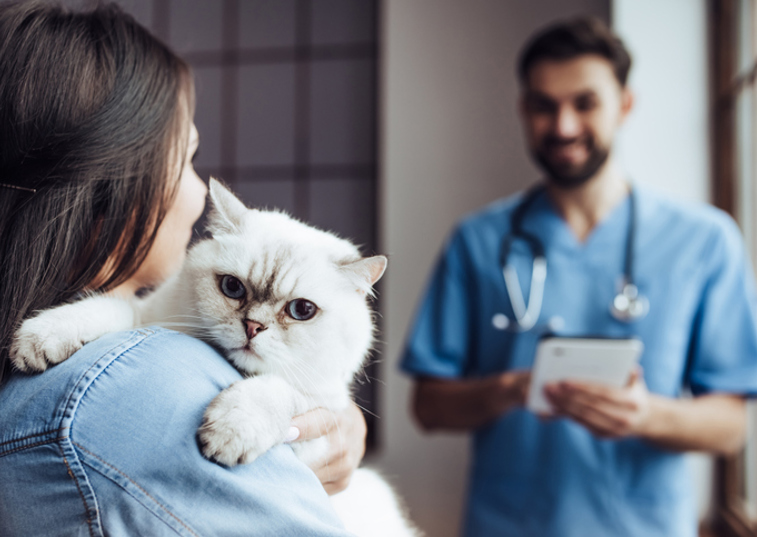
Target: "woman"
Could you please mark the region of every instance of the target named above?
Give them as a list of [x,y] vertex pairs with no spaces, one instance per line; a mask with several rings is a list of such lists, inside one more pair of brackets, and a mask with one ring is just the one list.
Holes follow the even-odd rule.
[[[189,67],[115,5],[103,5],[88,13],[73,13],[44,3],[0,4],[0,361],[0,535],[170,535],[339,535],[343,532],[323,493],[343,490],[364,452],[365,424],[357,407],[324,420],[319,410],[294,419],[291,440],[343,433],[346,442],[332,442],[333,452],[315,471],[322,483],[283,445],[273,449],[253,464],[227,469],[202,458],[194,436],[206,405],[220,390],[241,377],[224,359],[204,343],[168,330],[148,329],[109,335],[84,347],[70,359],[40,375],[28,376],[10,371],[8,351],[16,327],[34,312],[60,304],[92,291],[105,291],[127,297],[159,283],[179,268],[195,221],[202,213],[206,188],[191,166],[199,138],[191,119],[195,97]],[[327,431],[317,425],[326,422],[336,425]]]

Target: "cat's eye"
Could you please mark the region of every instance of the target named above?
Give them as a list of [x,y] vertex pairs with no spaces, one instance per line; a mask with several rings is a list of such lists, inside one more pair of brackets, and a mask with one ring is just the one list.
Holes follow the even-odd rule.
[[244,286],[238,278],[230,275],[225,275],[221,277],[220,286],[221,290],[225,296],[234,299],[240,299],[245,295],[246,291]]
[[299,298],[291,301],[286,305],[285,310],[288,315],[292,318],[299,321],[303,321],[311,319],[316,314],[318,307],[312,302],[305,299]]

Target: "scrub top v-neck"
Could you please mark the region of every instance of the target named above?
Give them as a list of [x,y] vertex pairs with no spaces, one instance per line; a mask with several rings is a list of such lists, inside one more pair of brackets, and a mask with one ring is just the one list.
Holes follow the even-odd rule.
[[[544,194],[534,201],[523,221],[523,227],[544,243],[548,267],[541,315],[534,330],[522,333],[498,329],[491,321],[498,312],[514,318],[499,264],[499,248],[521,196],[504,199],[463,220],[448,240],[420,306],[402,361],[402,368],[412,375],[452,378],[481,377],[509,370],[531,369],[538,340],[554,317],[562,319],[559,336],[639,337],[645,344],[641,364],[649,391],[674,398],[687,388],[695,394],[718,391],[749,395],[757,391],[757,293],[737,226],[723,213],[709,206],[674,203],[645,188],[637,188],[637,223],[633,274],[640,292],[649,297],[650,309],[646,318],[630,323],[618,321],[610,314],[610,304],[621,285],[630,207],[628,197],[616,206],[580,243]],[[465,530],[465,535],[580,536],[587,535],[693,537],[696,533],[695,500],[684,457],[636,439],[600,440],[572,421],[561,419],[544,422],[525,410],[517,410],[476,431]],[[529,289],[533,257],[526,243],[515,241],[510,256],[524,293]]]

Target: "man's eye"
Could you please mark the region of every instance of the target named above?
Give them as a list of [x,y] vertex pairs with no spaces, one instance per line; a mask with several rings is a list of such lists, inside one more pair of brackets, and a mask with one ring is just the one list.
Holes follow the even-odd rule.
[[596,108],[597,104],[596,99],[592,98],[581,98],[576,101],[575,106],[577,111],[585,112],[590,111]]
[[554,113],[556,108],[553,103],[543,100],[539,99],[535,99],[527,102],[527,110],[532,113],[545,114]]

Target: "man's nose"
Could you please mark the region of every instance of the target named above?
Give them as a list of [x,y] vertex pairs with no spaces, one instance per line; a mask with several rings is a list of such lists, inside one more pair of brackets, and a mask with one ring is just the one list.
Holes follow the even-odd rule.
[[578,114],[571,107],[560,107],[556,113],[553,126],[555,135],[561,138],[574,138],[581,134],[581,123]]
[[254,338],[257,334],[267,329],[268,327],[259,322],[254,320],[245,319],[243,322],[245,323],[247,337],[250,339]]

